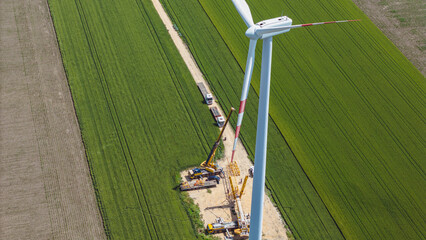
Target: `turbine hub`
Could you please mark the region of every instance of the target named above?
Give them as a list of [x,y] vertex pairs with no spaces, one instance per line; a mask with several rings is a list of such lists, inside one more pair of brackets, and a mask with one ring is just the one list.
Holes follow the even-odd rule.
[[256,31],[258,27],[257,25],[254,25],[247,29],[247,31],[245,33],[246,36],[251,39],[256,40],[260,38],[262,36],[258,36],[256,33]]

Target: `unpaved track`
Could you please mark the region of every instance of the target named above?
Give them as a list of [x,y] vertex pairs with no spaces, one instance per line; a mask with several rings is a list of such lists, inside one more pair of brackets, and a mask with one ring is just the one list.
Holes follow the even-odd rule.
[[63,69],[54,31],[46,0],[0,0],[0,7],[0,94],[0,239],[104,239],[105,235],[96,201],[78,125],[66,77]]
[[[216,217],[220,216],[226,221],[231,221],[230,209],[227,203],[223,183],[217,187],[212,189],[210,194],[206,190],[190,191],[189,194],[199,206],[204,220],[206,224],[214,222]],[[154,6],[163,22],[182,57],[196,82],[203,82],[210,92],[209,86],[203,75],[190,52],[174,28],[172,23],[162,6],[159,0],[152,0]],[[287,239],[285,227],[278,210],[274,207],[268,196],[265,195],[263,227],[263,234],[262,239],[270,239],[283,240]],[[237,149],[234,159],[238,164],[241,171],[241,176],[237,179],[242,179],[248,174],[248,170],[252,164],[248,157],[247,153],[241,142],[238,142]],[[225,149],[225,159],[230,159],[235,132],[229,125],[224,132],[223,137],[227,139],[224,143]],[[250,212],[252,185],[252,178],[249,178],[245,192],[242,201],[243,208],[246,212]],[[227,108],[225,114],[215,101],[212,106],[216,106],[224,117],[230,111]],[[225,160],[219,162],[220,166],[225,166],[228,162]],[[186,171],[183,171],[182,176],[186,175]],[[199,159],[201,164],[203,159]],[[238,186],[241,190],[241,185]]]

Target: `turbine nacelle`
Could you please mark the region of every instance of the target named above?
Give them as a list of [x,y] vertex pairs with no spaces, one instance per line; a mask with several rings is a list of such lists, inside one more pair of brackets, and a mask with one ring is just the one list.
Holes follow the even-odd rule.
[[276,18],[264,20],[255,24],[248,28],[248,29],[245,34],[247,37],[254,40],[261,39],[274,36],[283,33],[290,31],[291,27],[288,27],[292,25],[292,19],[286,16],[282,16]]

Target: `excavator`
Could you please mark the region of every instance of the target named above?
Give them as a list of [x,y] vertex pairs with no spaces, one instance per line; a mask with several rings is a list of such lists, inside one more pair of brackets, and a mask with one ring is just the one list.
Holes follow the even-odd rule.
[[223,168],[218,166],[218,165],[213,163],[213,159],[214,157],[224,131],[228,123],[230,117],[232,113],[235,110],[232,106],[229,113],[228,112],[227,118],[221,131],[208,156],[206,160],[201,163],[200,167],[190,170],[188,174],[191,179],[201,178],[206,177],[219,175],[223,175]]

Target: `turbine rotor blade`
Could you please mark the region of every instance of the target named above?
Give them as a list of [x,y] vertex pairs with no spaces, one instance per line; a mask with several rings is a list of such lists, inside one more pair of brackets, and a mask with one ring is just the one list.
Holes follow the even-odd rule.
[[232,0],[232,1],[238,12],[244,21],[248,28],[249,28],[254,25],[254,24],[250,9],[248,5],[245,0]]
[[294,25],[279,27],[270,27],[268,28],[267,26],[256,30],[256,33],[262,34],[266,34],[276,32],[285,31],[283,30],[288,30],[296,28],[312,26],[320,25],[324,24],[341,23],[347,22],[362,21],[359,19],[355,20],[346,20],[334,21],[324,22],[312,23],[304,24]]
[[239,111],[236,129],[233,148],[231,158],[231,162],[233,162],[234,155],[235,153],[239,135],[243,118],[244,112],[245,107],[250,87],[250,85],[254,64],[255,56],[255,52],[257,40],[250,40],[250,42],[247,60],[242,91],[241,95]]
[[305,27],[319,25],[325,24],[342,23],[347,22],[362,21],[359,19],[355,19],[357,20],[345,20],[333,21],[325,22],[311,23],[305,24],[295,25],[289,26],[292,28]]

